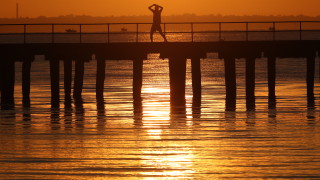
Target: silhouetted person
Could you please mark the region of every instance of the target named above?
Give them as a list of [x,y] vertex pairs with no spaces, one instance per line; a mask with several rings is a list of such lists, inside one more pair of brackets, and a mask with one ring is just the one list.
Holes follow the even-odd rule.
[[149,10],[153,12],[153,23],[152,25],[150,34],[151,42],[153,42],[153,34],[155,31],[159,31],[160,35],[164,38],[165,42],[167,42],[167,40],[165,36],[162,31],[161,24],[161,14],[163,9],[164,8],[156,4],[152,4],[154,5],[149,6]]

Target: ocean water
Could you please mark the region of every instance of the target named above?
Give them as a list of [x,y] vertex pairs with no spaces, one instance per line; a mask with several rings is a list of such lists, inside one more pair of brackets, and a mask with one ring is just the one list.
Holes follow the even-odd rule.
[[170,94],[168,60],[159,59],[158,54],[150,54],[148,59],[144,61],[142,96],[142,107],[139,107],[139,112],[135,111],[132,94],[132,60],[107,61],[104,97],[104,105],[97,105],[95,90],[96,60],[86,63],[83,95],[84,105],[75,105],[71,108],[63,108],[63,65],[61,61],[61,109],[51,109],[50,96],[49,62],[39,58],[32,64],[31,81],[31,109],[22,108],[21,71],[21,62],[16,62],[15,108],[11,110],[0,110],[0,179],[201,179],[320,179],[320,163],[319,64],[317,59],[316,66],[315,108],[307,108],[305,59],[277,59],[277,82],[276,86],[277,104],[276,109],[268,109],[267,69],[266,59],[257,59],[256,68],[256,111],[247,112],[245,108],[245,59],[237,59],[237,112],[225,112],[224,61],[213,57],[201,60],[202,80],[202,97],[201,106],[194,107],[192,103],[192,93],[190,59],[187,62],[186,103],[186,113],[177,113],[170,109]]

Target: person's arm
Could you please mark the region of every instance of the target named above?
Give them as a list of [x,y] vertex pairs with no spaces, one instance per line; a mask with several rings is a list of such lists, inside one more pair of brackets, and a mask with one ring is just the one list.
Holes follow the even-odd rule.
[[148,9],[153,12],[154,12],[154,9],[151,8],[157,5],[154,4],[150,6],[149,5]]
[[156,5],[159,7],[159,11],[162,11],[163,9],[163,7],[159,5]]

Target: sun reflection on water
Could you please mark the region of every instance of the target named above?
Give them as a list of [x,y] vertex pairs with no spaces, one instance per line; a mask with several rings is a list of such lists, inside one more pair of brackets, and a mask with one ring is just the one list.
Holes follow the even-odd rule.
[[[148,96],[143,97],[143,121],[144,127],[148,128],[149,127],[159,127],[165,125],[170,125],[170,102],[166,100],[169,99],[170,90],[166,87],[146,87],[142,89],[142,92]],[[157,96],[157,99],[152,97]]]
[[[175,144],[176,148],[161,148],[161,150],[157,150],[143,151],[143,159],[147,159],[142,162],[145,166],[154,168],[156,170],[153,172],[141,172],[140,174],[144,176],[159,176],[163,178],[177,177],[181,178],[185,177],[189,177],[191,174],[195,173],[193,169],[192,169],[194,156],[191,151],[190,149],[186,148],[179,147]],[[149,179],[147,177],[143,179]]]
[[[170,134],[172,121],[173,122],[170,105],[170,90],[169,86],[161,86],[157,87],[143,87],[142,91],[143,95],[143,128],[145,128],[146,135],[150,141],[144,144],[151,147],[160,147],[158,148],[149,148],[142,151],[142,165],[155,170],[151,171],[140,172],[140,175],[144,177],[143,179],[154,179],[154,177],[161,177],[161,179],[184,178],[190,177],[195,172],[192,168],[193,164],[192,159],[194,159],[193,152],[189,148],[185,148],[185,144],[178,143],[174,141],[166,141],[168,133]],[[191,110],[187,113],[191,114]],[[185,122],[186,118],[184,118]]]

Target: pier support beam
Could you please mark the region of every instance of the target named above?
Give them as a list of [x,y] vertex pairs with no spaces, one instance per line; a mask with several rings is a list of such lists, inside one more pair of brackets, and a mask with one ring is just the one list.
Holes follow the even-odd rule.
[[169,59],[169,66],[170,86],[170,97],[171,107],[179,106],[184,108],[185,104],[185,91],[186,71],[186,59],[182,57],[174,57]]
[[72,79],[72,60],[64,60],[64,87],[65,101],[64,103],[66,108],[71,108],[71,95]]
[[59,64],[59,60],[55,59],[51,59],[50,62],[50,69],[51,87],[51,104],[52,108],[59,108],[60,101],[59,78],[59,70],[60,72]]
[[200,101],[201,101],[201,71],[201,67],[200,58],[193,58],[191,59],[192,73],[192,80],[193,96],[193,100]]
[[83,87],[84,71],[84,60],[82,59],[80,59],[75,61],[75,72],[74,85],[74,89],[73,93],[74,99],[78,101],[82,101],[82,93]]
[[248,111],[256,110],[255,109],[255,58],[251,57],[250,57],[246,59],[246,107]]
[[[2,93],[3,79],[4,75],[3,71],[4,71],[3,67],[4,67],[3,61],[1,59],[0,62],[0,95]],[[0,98],[0,105],[1,103],[1,96]]]
[[1,108],[4,109],[9,109],[14,108],[14,94],[15,74],[15,62],[14,60],[7,57],[6,57],[2,60],[1,67]]
[[268,109],[275,109],[276,107],[276,96],[275,92],[276,78],[276,57],[269,57],[268,60]]
[[136,59],[134,60],[133,61],[133,99],[134,117],[134,123],[135,127],[141,127],[143,124],[142,120],[143,112],[142,101],[141,94],[143,78],[143,60],[141,59]]
[[24,59],[22,66],[22,85],[23,103],[23,107],[25,108],[29,108],[31,103],[30,102],[30,78],[31,66],[32,60],[30,59]]
[[314,95],[314,84],[315,66],[315,57],[309,56],[311,57],[307,57],[307,75],[306,79],[307,85],[307,100],[308,106],[309,108],[313,108],[315,104]]
[[227,58],[224,59],[225,72],[225,76],[226,94],[226,111],[235,111],[236,109],[236,71],[235,60],[236,59],[227,57]]
[[137,101],[141,100],[142,80],[143,82],[143,60],[141,59],[135,59],[137,60],[133,60],[133,96],[134,100],[138,100]]
[[96,98],[99,99],[103,99],[104,88],[105,74],[105,67],[106,63],[104,59],[100,59],[102,60],[97,60],[97,66],[96,83]]

